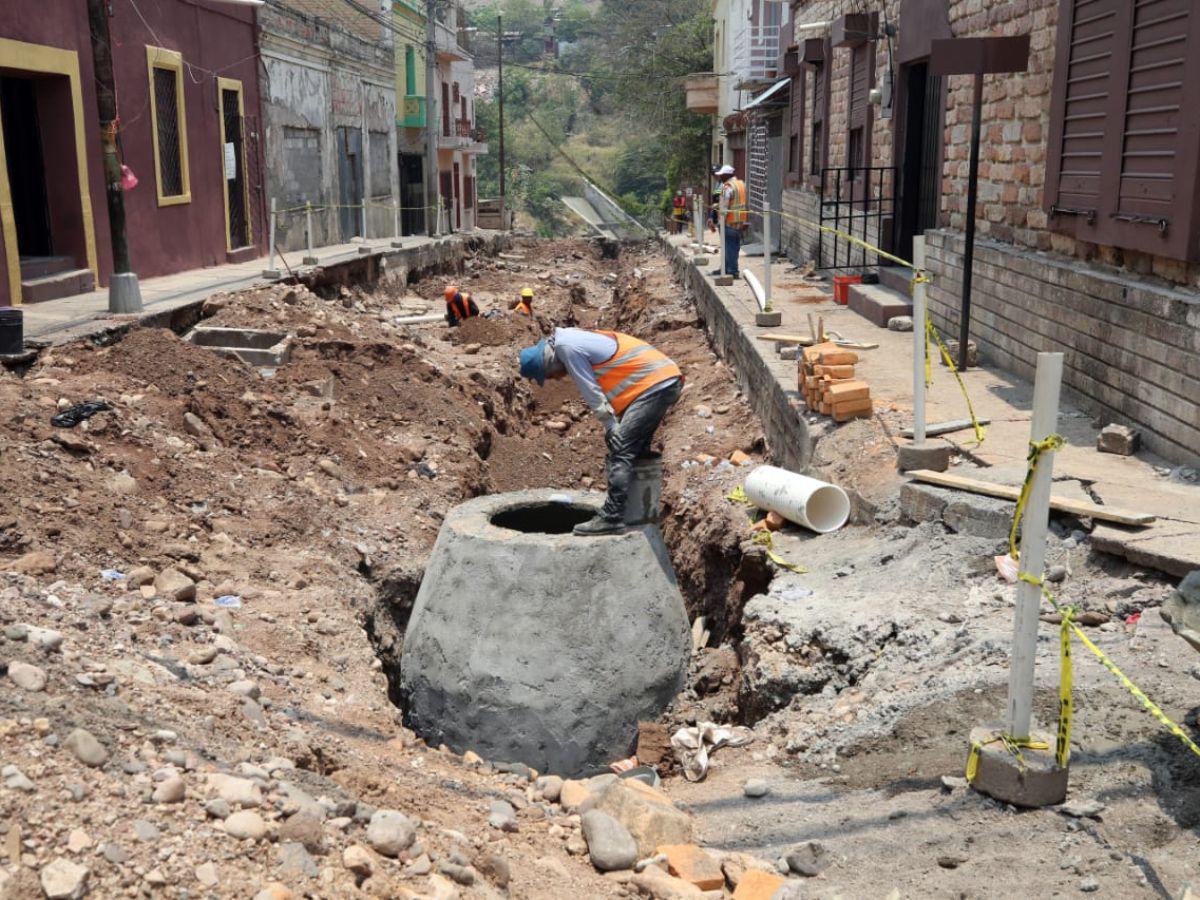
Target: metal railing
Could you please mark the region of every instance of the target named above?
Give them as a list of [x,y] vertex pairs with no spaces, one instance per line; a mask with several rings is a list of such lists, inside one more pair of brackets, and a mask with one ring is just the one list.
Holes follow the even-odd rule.
[[736,84],[765,81],[778,77],[780,70],[780,27],[776,25],[748,25],[738,32],[734,41],[732,70],[733,70]]
[[861,268],[878,265],[880,261],[878,254],[838,236],[827,233],[823,227],[829,227],[868,243],[887,247],[891,242],[891,234],[884,231],[894,220],[896,171],[894,167],[878,166],[874,167],[832,167],[822,169],[819,211],[819,223],[817,260],[819,269]]

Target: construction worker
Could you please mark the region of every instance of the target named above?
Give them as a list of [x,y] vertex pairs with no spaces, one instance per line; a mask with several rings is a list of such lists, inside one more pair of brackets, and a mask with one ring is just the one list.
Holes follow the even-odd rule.
[[604,426],[608,452],[606,460],[607,496],[599,515],[573,528],[578,535],[612,534],[621,531],[634,460],[649,451],[655,431],[681,394],[684,379],[678,366],[664,354],[643,341],[623,333],[557,327],[552,336],[519,351],[520,375],[543,385],[546,378],[559,378],[569,374],[589,408]]
[[520,297],[513,310],[518,314],[532,317],[532,306],[534,294],[532,288],[526,287],[521,290]]
[[672,225],[671,232],[677,234],[681,232],[686,224],[687,212],[687,203],[682,191],[677,191],[673,201]]
[[[725,250],[725,274],[730,275],[736,279],[739,275],[738,266],[738,259],[744,234],[748,226],[748,204],[747,189],[745,183],[736,177],[734,167],[725,164],[716,173],[721,185],[720,199],[726,204],[726,213],[723,225],[723,235]],[[712,270],[711,275],[722,275],[721,270]]]
[[480,311],[477,305],[468,293],[463,293],[454,285],[450,285],[445,288],[444,294],[446,303],[446,321],[451,326],[456,326],[467,319],[479,315]]

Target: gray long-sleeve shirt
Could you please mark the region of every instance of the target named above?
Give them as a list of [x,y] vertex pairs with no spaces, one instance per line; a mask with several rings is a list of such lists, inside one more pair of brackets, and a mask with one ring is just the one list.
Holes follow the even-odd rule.
[[[574,328],[556,328],[553,336],[554,354],[556,359],[561,362],[576,385],[585,402],[597,417],[608,426],[609,421],[615,421],[614,413],[603,392],[594,373],[593,366],[601,364],[613,357],[617,350],[618,345],[616,340],[598,332]],[[654,385],[646,391],[646,396],[677,382],[679,378],[672,378]]]

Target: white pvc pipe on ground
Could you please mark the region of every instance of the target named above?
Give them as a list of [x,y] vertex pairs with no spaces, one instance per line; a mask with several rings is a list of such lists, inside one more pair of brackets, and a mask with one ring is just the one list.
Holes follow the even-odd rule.
[[[916,281],[913,286],[913,397],[913,442],[915,446],[923,446],[926,439],[926,389],[924,376],[926,337],[926,308],[927,290],[925,281]],[[913,236],[913,261],[916,268],[914,275],[924,276],[925,258],[925,235]]]
[[749,269],[743,267],[742,274],[744,279],[751,289],[760,311],[767,311],[767,304],[766,293],[763,287],[758,280]]
[[401,325],[430,324],[445,321],[445,316],[437,314],[430,314],[426,315],[421,315],[397,318],[392,320],[392,324]]
[[848,497],[840,487],[773,466],[763,465],[754,469],[745,480],[744,490],[749,501],[761,509],[775,512],[792,522],[818,533],[827,533],[837,530],[845,524],[850,514],[850,503]]

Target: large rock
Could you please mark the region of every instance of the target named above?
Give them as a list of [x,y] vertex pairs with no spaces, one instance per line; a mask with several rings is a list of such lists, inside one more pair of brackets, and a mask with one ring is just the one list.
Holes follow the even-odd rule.
[[377,810],[371,817],[366,833],[366,841],[375,851],[385,856],[395,857],[412,846],[416,838],[415,825],[404,815],[396,810]]
[[574,494],[567,504],[552,490],[480,497],[456,508],[446,518],[424,576],[404,640],[400,690],[410,726],[432,745],[444,743],[460,753],[469,748],[490,761],[521,761],[541,771],[567,775],[629,755],[636,742],[638,720],[656,719],[682,687],[692,646],[686,614],[660,532],[653,526],[636,527],[620,535],[582,538],[569,533],[572,526],[592,515],[601,501],[598,494]]
[[161,572],[154,580],[154,587],[157,594],[163,597],[183,602],[193,602],[196,597],[196,586],[194,581],[176,568],[168,567]]
[[89,870],[85,866],[79,865],[65,858],[59,857],[43,867],[40,873],[40,880],[43,892],[49,900],[76,900],[85,894]]
[[9,663],[8,670],[8,676],[20,689],[30,692],[41,692],[46,686],[47,678],[44,670],[37,666],[19,661]]
[[692,844],[693,824],[690,816],[675,807],[665,794],[637,780],[622,779],[609,786],[595,808],[612,816],[625,827],[636,842],[639,858],[653,856],[661,845]]
[[1162,606],[1160,613],[1163,619],[1170,624],[1174,631],[1196,650],[1200,652],[1200,569],[1191,572],[1181,581],[1177,588]]
[[638,857],[638,847],[628,830],[612,816],[599,810],[591,810],[582,816],[582,832],[587,843],[590,860],[599,871],[606,872],[632,868]]
[[258,785],[252,780],[220,773],[214,773],[207,776],[207,781],[209,789],[217,794],[218,798],[233,806],[248,808],[258,807],[262,805],[262,792]]
[[83,728],[75,728],[64,741],[64,746],[68,749],[84,764],[91,767],[99,767],[104,765],[108,758],[108,751],[93,734]]

